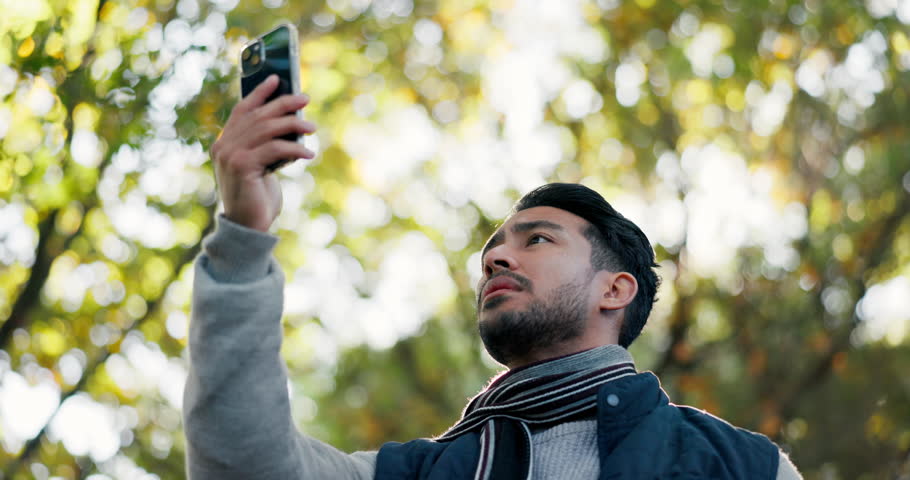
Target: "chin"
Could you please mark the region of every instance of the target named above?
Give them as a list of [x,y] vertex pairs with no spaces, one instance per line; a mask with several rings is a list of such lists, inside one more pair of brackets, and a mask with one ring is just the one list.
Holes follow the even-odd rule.
[[519,309],[514,307],[510,308],[505,306],[500,306],[492,308],[484,308],[478,315],[478,323],[491,326],[505,322],[513,323],[515,318],[520,318],[522,313]]
[[482,310],[477,312],[477,317],[478,323],[488,323],[494,320],[497,316],[497,312],[492,312],[488,310]]
[[503,305],[512,300],[512,304],[514,301],[513,296],[510,292],[509,294],[501,294],[482,302],[480,312],[502,312],[508,310]]

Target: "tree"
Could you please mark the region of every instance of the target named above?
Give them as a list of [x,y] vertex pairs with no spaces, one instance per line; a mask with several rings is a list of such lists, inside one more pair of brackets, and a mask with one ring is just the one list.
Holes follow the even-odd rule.
[[[301,29],[303,87],[314,100],[305,113],[321,127],[308,141],[320,152],[314,163],[282,169],[285,209],[277,223],[278,257],[288,278],[285,355],[291,371],[296,419],[306,432],[349,450],[439,433],[456,420],[465,401],[495,369],[475,335],[473,286],[479,274],[479,248],[519,195],[545,181],[582,182],[595,188],[646,231],[659,254],[663,284],[654,314],[632,350],[640,369],[654,369],[675,402],[694,404],[742,426],[764,432],[787,448],[807,478],[876,478],[910,474],[910,391],[902,374],[909,366],[910,163],[907,126],[910,49],[907,2],[685,1],[485,2],[386,0],[291,4],[283,1],[41,1],[0,6],[0,347],[0,467],[4,478],[136,477],[146,472],[177,479],[183,472],[183,441],[179,419],[193,260],[218,208],[207,151],[238,95],[236,60],[242,43],[286,17]],[[404,407],[416,413],[404,424],[397,413]]]

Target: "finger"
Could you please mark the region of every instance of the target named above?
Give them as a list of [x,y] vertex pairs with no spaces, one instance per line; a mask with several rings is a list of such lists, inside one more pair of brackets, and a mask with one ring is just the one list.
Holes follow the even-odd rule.
[[244,112],[250,111],[259,107],[265,103],[267,98],[272,94],[279,84],[278,75],[272,74],[262,82],[236,105],[235,109]]
[[257,163],[263,167],[266,167],[276,162],[287,159],[296,159],[300,158],[311,159],[315,157],[315,153],[299,143],[281,139],[275,139],[264,144],[257,148],[253,152],[253,157]]
[[288,135],[305,135],[315,133],[316,125],[312,122],[300,119],[297,115],[286,114],[276,118],[268,118],[254,122],[246,122],[246,126],[234,128],[229,141],[234,148],[253,149],[276,138]]
[[316,129],[315,125],[311,122],[300,119],[293,115],[284,115],[280,117],[265,120],[255,127],[249,130],[249,137],[243,139],[242,143],[247,144],[253,147],[259,144],[264,143],[273,138],[280,137],[289,134],[303,135],[313,133]]
[[264,105],[259,109],[258,114],[262,117],[272,117],[295,112],[306,106],[310,100],[309,96],[305,94],[299,94],[295,95],[284,95]]

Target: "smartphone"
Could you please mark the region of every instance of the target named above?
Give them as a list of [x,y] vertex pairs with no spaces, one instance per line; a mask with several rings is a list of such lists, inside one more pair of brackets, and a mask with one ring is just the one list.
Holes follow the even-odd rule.
[[[243,46],[240,53],[241,77],[241,93],[244,98],[273,73],[279,77],[279,85],[267,100],[271,101],[282,95],[300,94],[300,77],[297,29],[292,24],[283,23],[270,31],[254,39]],[[268,166],[268,171],[273,171],[296,159],[282,159]],[[286,140],[295,141],[302,144],[304,137],[292,133],[279,137]],[[303,120],[303,113],[301,109],[294,114]]]

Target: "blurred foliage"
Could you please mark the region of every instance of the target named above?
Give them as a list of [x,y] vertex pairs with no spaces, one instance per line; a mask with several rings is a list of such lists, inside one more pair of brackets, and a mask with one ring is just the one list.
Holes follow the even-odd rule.
[[[772,437],[788,451],[807,478],[904,478],[910,474],[910,307],[909,175],[910,1],[783,0],[589,1],[336,0],[312,2],[209,0],[31,0],[0,2],[0,386],[1,478],[138,478],[146,471],[167,479],[183,476],[183,442],[179,418],[193,259],[217,209],[214,180],[205,154],[238,95],[236,60],[241,44],[285,18],[300,26],[303,87],[314,99],[306,114],[319,124],[317,161],[284,169],[285,210],[277,223],[278,254],[289,280],[285,354],[290,368],[296,418],[303,430],[348,451],[441,432],[456,419],[465,401],[495,369],[473,333],[477,250],[518,195],[545,180],[583,182],[597,189],[643,226],[656,245],[665,283],[650,324],[632,349],[641,369],[654,369],[675,402],[693,404]],[[355,315],[337,305],[377,305],[380,298],[396,298],[406,307],[379,309],[389,317]],[[334,294],[313,299],[307,278],[315,276]]]

